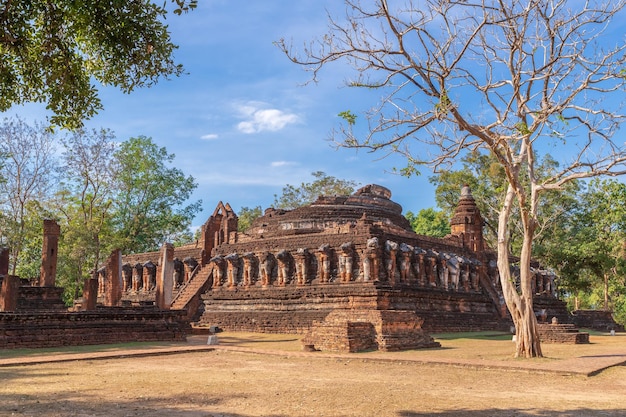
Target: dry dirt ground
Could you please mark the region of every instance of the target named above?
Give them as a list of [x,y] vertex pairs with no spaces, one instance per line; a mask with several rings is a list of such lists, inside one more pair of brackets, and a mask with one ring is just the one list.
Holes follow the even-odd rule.
[[[382,416],[401,417],[436,416],[626,416],[626,366],[615,366],[591,377],[532,371],[518,371],[486,367],[471,367],[418,362],[445,358],[486,359],[504,362],[517,361],[511,358],[513,348],[510,338],[469,334],[440,336],[441,349],[391,353],[362,353],[339,357],[294,353],[300,350],[300,344],[295,335],[219,334],[220,345],[251,347],[258,353],[218,350],[158,356],[76,361],[35,365],[0,367],[0,416],[167,416],[178,417],[319,416]],[[601,357],[609,352],[626,352],[626,334],[616,336],[592,335],[590,345],[543,345],[546,358],[533,360],[547,365],[574,357],[590,355]],[[0,351],[0,357],[37,354],[56,355],[59,351]],[[123,352],[134,347],[101,348]],[[206,337],[195,338],[196,343],[206,343]]]

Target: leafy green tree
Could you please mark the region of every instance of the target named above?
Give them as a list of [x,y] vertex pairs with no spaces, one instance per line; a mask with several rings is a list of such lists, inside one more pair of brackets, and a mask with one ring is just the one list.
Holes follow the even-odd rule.
[[[177,76],[183,73],[182,66],[174,63],[173,54],[176,47],[171,41],[167,26],[163,21],[167,15],[166,4],[147,0],[128,0],[80,2],[32,0],[28,1],[9,1],[0,3],[0,111],[5,111],[14,105],[29,102],[43,102],[53,112],[52,123],[67,128],[82,127],[82,121],[93,116],[102,106],[93,81],[117,87],[127,94],[138,87],[151,86],[163,77]],[[176,14],[195,8],[198,1],[172,0]]]
[[116,170],[113,180],[116,188],[113,204],[113,216],[111,220],[116,231],[116,244],[125,253],[134,253],[155,250],[164,242],[175,240],[181,231],[187,231],[194,216],[200,209],[201,200],[185,205],[197,185],[192,176],[186,176],[180,169],[168,166],[174,162],[174,154],[169,154],[164,147],[159,147],[146,137],[136,137],[123,142],[113,156]]
[[43,239],[42,228],[44,219],[54,218],[54,214],[45,208],[46,201],[41,202],[33,200],[28,202],[25,207],[24,226],[23,233],[24,239],[21,248],[18,262],[15,266],[15,275],[19,276],[37,284],[40,274]]
[[6,157],[0,168],[0,229],[0,234],[5,245],[10,248],[11,273],[15,275],[21,261],[22,249],[25,244],[28,232],[28,208],[32,203],[45,201],[54,183],[54,176],[56,169],[56,161],[54,153],[53,134],[39,124],[30,125],[19,118],[10,119],[5,118],[0,126],[0,153]]
[[355,181],[338,179],[321,171],[316,171],[311,174],[316,179],[310,183],[301,183],[299,187],[289,184],[283,187],[281,196],[275,195],[274,203],[274,207],[290,210],[305,205],[313,203],[319,196],[343,196],[352,194],[358,184]]
[[[569,216],[568,221],[560,230],[556,231],[546,255],[561,275],[561,287],[576,300],[577,305],[583,298],[583,304],[599,306],[606,310],[617,307],[621,308],[623,302],[626,272],[626,184],[613,180],[594,180],[589,183],[585,192],[581,194],[576,211]],[[626,315],[626,311],[619,312]],[[594,299],[596,294],[601,295]]]
[[255,219],[263,215],[263,212],[261,206],[257,206],[253,208],[245,207],[241,208],[238,214],[238,232],[246,232],[250,227]]
[[[614,176],[626,174],[626,145],[617,132],[624,118],[620,104],[626,82],[626,43],[617,41],[608,46],[603,37],[613,26],[626,6],[625,2],[594,1],[580,5],[557,0],[501,1],[486,0],[479,2],[426,0],[418,3],[346,0],[346,21],[330,19],[329,32],[306,47],[300,56],[284,40],[277,43],[292,61],[308,68],[316,79],[323,67],[338,61],[350,63],[357,72],[348,85],[380,91],[382,96],[379,104],[366,114],[367,131],[363,134],[358,118],[350,120],[339,131],[337,141],[345,147],[399,153],[407,158],[407,174],[427,165],[437,173],[448,169],[468,152],[492,153],[505,179],[504,190],[499,198],[496,247],[504,298],[516,328],[515,357],[542,357],[541,346],[533,304],[531,260],[536,233],[540,227],[540,208],[548,192],[560,192],[569,182],[605,175]],[[516,285],[510,270],[510,229],[518,226],[522,237],[519,247],[520,285]],[[537,166],[539,149],[549,149],[551,154],[559,157],[560,166],[549,176],[538,175]]]
[[425,209],[421,209],[416,215],[410,211],[406,213],[406,217],[409,221],[413,230],[418,234],[429,236],[442,238],[449,234],[450,234],[450,217],[443,211],[438,211],[433,208],[427,208]]
[[[497,239],[499,211],[503,202],[502,197],[506,189],[506,177],[500,164],[492,153],[482,153],[475,151],[462,156],[460,169],[446,171],[429,178],[430,182],[436,186],[435,196],[438,206],[442,208],[448,218],[451,218],[458,203],[460,189],[465,185],[469,185],[485,223],[484,237],[488,245],[493,248],[497,248]],[[561,192],[547,191],[538,210],[537,218],[538,224],[534,240],[533,255],[543,261],[547,249],[543,248],[545,240],[555,235],[578,205],[577,193],[580,188],[577,181],[573,181],[562,188]],[[510,251],[514,253],[520,251],[524,233],[520,227],[519,211],[513,206],[511,216],[513,220],[510,225],[509,234]],[[554,174],[560,165],[549,154],[540,159],[538,155],[535,169],[537,178],[546,178]],[[521,179],[527,183],[528,179]]]

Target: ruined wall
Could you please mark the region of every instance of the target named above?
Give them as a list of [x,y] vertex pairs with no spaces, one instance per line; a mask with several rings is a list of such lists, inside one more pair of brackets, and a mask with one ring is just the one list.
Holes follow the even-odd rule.
[[183,313],[179,311],[160,311],[153,309],[134,309],[109,308],[86,312],[39,312],[17,313],[0,313],[0,349],[27,348],[35,348],[100,344],[122,343],[140,341],[184,341],[191,328],[182,318]]

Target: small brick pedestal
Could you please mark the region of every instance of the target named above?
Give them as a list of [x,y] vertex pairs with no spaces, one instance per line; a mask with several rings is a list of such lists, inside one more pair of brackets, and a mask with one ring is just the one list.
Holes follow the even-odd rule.
[[309,333],[304,337],[302,342],[305,347],[309,346],[322,351],[353,352],[368,350],[395,351],[410,349],[440,347],[439,343],[434,341],[431,336],[421,329],[422,320],[413,311],[393,310],[335,310],[328,314],[324,321],[314,323]]

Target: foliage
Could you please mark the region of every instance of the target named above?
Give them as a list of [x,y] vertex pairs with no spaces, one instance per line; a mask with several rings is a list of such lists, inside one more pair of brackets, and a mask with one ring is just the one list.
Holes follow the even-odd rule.
[[89,131],[77,130],[62,141],[65,150],[62,156],[62,171],[64,180],[61,184],[61,189],[52,203],[59,218],[62,232],[59,243],[59,263],[58,272],[60,284],[65,287],[68,298],[73,299],[79,295],[83,281],[91,276],[111,250],[114,233],[111,221],[112,215],[114,162],[112,158],[115,146],[113,133],[106,129]]
[[281,196],[275,195],[274,208],[292,209],[313,203],[319,196],[339,196],[352,194],[358,184],[355,181],[338,179],[321,171],[317,171],[310,174],[316,179],[310,183],[303,183],[298,187],[289,184],[283,187]]
[[165,148],[159,147],[146,137],[136,137],[123,142],[114,155],[116,170],[114,177],[115,188],[115,198],[113,204],[113,226],[116,230],[117,246],[125,253],[139,253],[157,249],[163,242],[173,239],[179,231],[187,230],[193,217],[200,209],[200,200],[185,206],[180,206],[189,198],[197,185],[192,176],[185,176],[180,169],[167,166],[174,161],[174,154],[168,154]]
[[[3,29],[0,35],[0,111],[5,111],[13,105],[29,102],[43,102],[55,114],[50,118],[53,124],[68,128],[81,127],[83,120],[91,117],[103,107],[92,81],[114,86],[128,93],[139,87],[151,86],[163,77],[177,76],[183,73],[182,66],[174,63],[173,54],[176,47],[171,41],[167,26],[163,21],[167,15],[166,4],[144,0],[117,0],[113,2],[32,1],[4,1],[0,6],[0,25]],[[180,14],[196,7],[198,1],[172,0],[176,7],[173,13]]]
[[555,231],[551,244],[547,249],[545,255],[561,276],[560,286],[566,297],[577,298],[577,302],[589,307],[607,309],[615,309],[617,314],[626,315],[624,308],[624,291],[626,284],[626,184],[613,180],[594,180],[589,183],[585,192],[580,195],[576,210],[568,218],[563,227]]
[[41,124],[29,125],[19,118],[11,119],[5,118],[0,128],[0,153],[6,157],[0,168],[0,230],[0,238],[10,249],[10,262],[12,266],[11,273],[15,274],[21,261],[22,251],[29,233],[29,218],[34,213],[29,213],[28,208],[33,207],[33,203],[44,199],[54,182],[55,162],[53,154],[54,148],[52,135]]
[[[191,241],[192,237],[188,229],[193,216],[199,209],[200,202],[185,205],[196,185],[192,177],[185,176],[179,169],[169,167],[175,156],[155,145],[150,138],[132,138],[118,145],[113,133],[105,129],[89,131],[77,130],[59,139],[54,133],[40,125],[30,126],[18,119],[5,121],[0,128],[0,153],[7,155],[0,165],[0,177],[7,180],[0,182],[0,220],[1,242],[12,248],[11,257],[12,273],[25,278],[35,278],[39,276],[41,262],[42,224],[44,219],[56,219],[61,227],[57,267],[58,283],[66,289],[65,298],[69,302],[79,294],[84,279],[90,277],[93,270],[98,269],[114,248],[119,247],[127,253],[155,249],[166,239],[179,244]],[[56,141],[61,142],[63,151],[60,158],[51,144]],[[56,173],[62,180],[53,185]]]
[[25,207],[24,225],[23,234],[23,242],[20,252],[18,261],[15,265],[15,274],[32,282],[37,282],[40,275],[43,239],[42,228],[44,219],[52,218],[52,214],[42,206],[39,201],[29,201]]
[[246,232],[250,227],[255,219],[263,215],[263,212],[261,206],[257,206],[253,208],[245,207],[241,208],[238,214],[238,232]]
[[[540,207],[549,192],[559,192],[571,181],[605,175],[626,174],[626,146],[615,134],[625,117],[619,104],[626,82],[621,72],[626,66],[626,43],[601,44],[603,37],[619,19],[626,5],[624,0],[612,2],[594,1],[580,5],[557,0],[457,2],[430,0],[398,4],[382,0],[373,2],[346,0],[346,21],[330,18],[328,33],[313,42],[299,56],[283,39],[277,43],[292,61],[307,67],[316,79],[322,68],[336,61],[351,63],[356,73],[349,85],[381,91],[381,101],[366,116],[369,131],[363,135],[349,123],[340,130],[339,144],[347,147],[403,154],[412,166],[428,166],[438,173],[446,171],[470,151],[493,155],[505,180],[499,200],[497,235],[498,264],[505,301],[516,327],[516,356],[542,356],[536,319],[532,308],[531,257],[536,235],[541,226]],[[518,224],[522,239],[519,247],[520,285],[516,287],[510,273],[511,225]],[[560,166],[545,177],[538,172],[538,152],[541,148],[559,156]]]
[[[463,156],[460,161],[461,169],[442,172],[438,175],[429,178],[430,182],[436,186],[436,202],[443,210],[448,218],[452,216],[458,202],[459,190],[465,185],[469,185],[485,224],[484,237],[488,245],[492,248],[497,247],[497,233],[499,212],[503,202],[502,197],[506,191],[506,177],[501,165],[492,153],[481,153],[476,150]],[[538,225],[535,235],[534,256],[544,260],[545,254],[544,241],[554,235],[562,226],[570,214],[577,206],[578,202],[576,195],[580,187],[576,181],[566,184],[560,192],[546,192],[542,203],[538,209],[537,219]],[[519,210],[513,207],[509,229],[509,238],[510,250],[514,253],[520,251],[523,238],[523,232],[520,228]],[[559,165],[550,155],[546,155],[542,158],[537,156],[536,169],[536,175],[541,178],[546,178],[553,174]],[[528,183],[528,179],[521,178],[524,182]]]
[[438,211],[433,208],[428,208],[422,209],[416,215],[410,211],[406,213],[406,217],[409,221],[413,230],[418,234],[440,238],[444,237],[450,233],[450,217],[443,211]]

